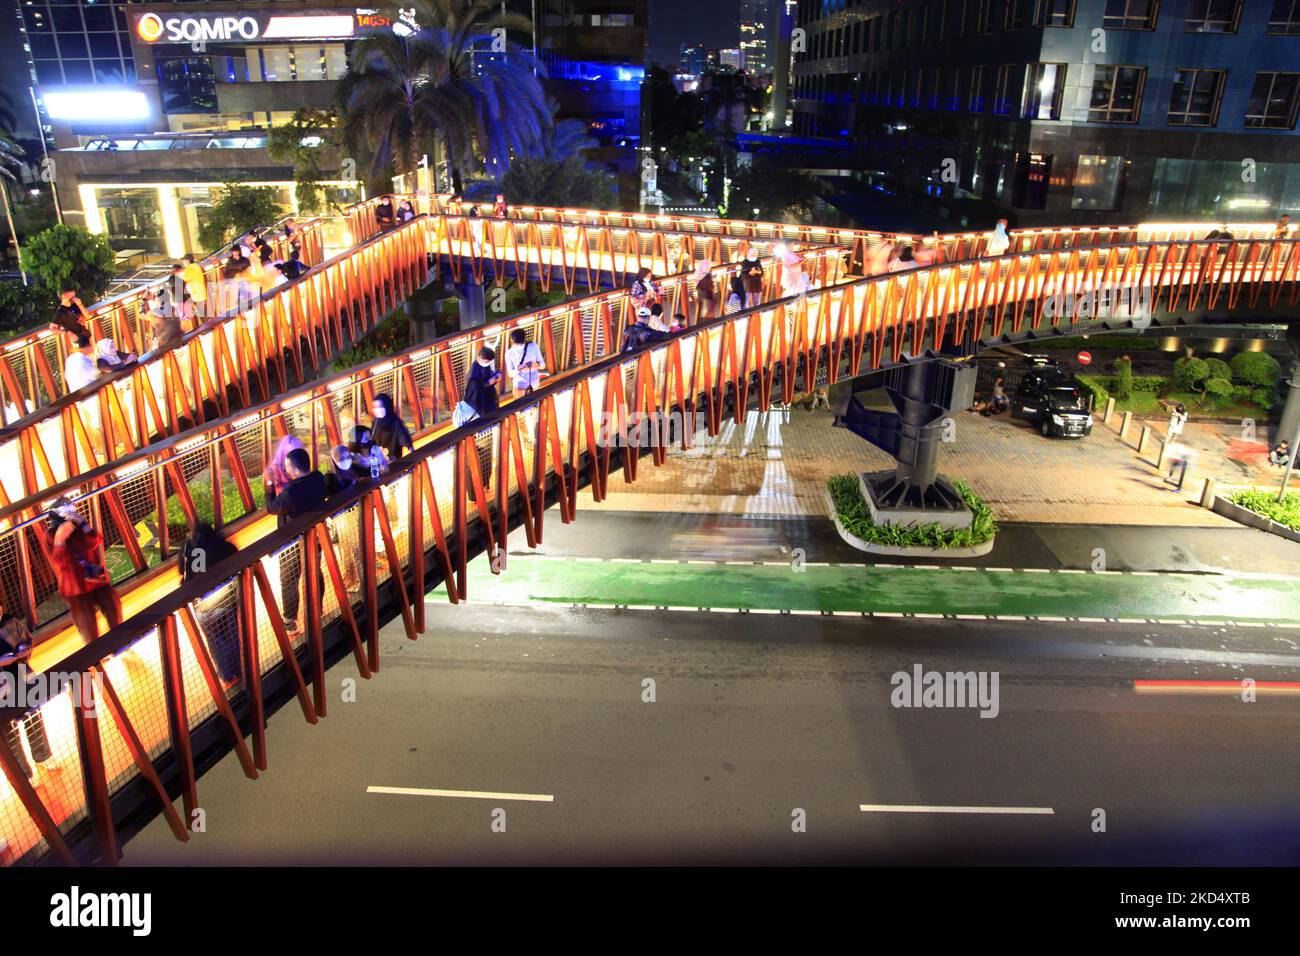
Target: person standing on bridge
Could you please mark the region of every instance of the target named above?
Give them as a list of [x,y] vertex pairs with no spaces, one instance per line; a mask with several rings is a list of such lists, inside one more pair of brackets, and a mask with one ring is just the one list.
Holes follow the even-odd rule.
[[[0,602],[0,681],[7,681],[6,696],[12,701],[18,693],[18,682],[28,683],[31,676],[28,664],[33,647],[31,635],[24,619],[9,613]],[[57,763],[45,766],[52,756],[41,711],[36,708],[24,718],[6,721],[3,730],[4,738],[14,759],[26,777],[40,787],[46,781],[37,779],[36,769],[27,759],[22,743],[24,731],[31,756],[37,767],[57,772],[62,770]]]
[[692,278],[696,307],[696,323],[705,321],[717,315],[717,293],[712,273],[712,262],[706,258],[697,262]]
[[999,219],[991,233],[987,236],[985,255],[991,257],[1001,256],[1006,254],[1012,243],[1007,231],[1008,223],[1006,219]]
[[[281,528],[295,518],[324,507],[327,495],[325,478],[320,472],[312,469],[309,455],[304,448],[298,447],[287,454],[284,469],[290,481],[280,493],[266,503],[267,512],[277,516],[277,524]],[[304,543],[287,546],[279,555],[282,606],[281,610],[286,627],[292,635],[302,629],[299,621],[300,599],[299,592],[302,574],[302,551]]]
[[741,311],[745,306],[745,290],[744,281],[739,271],[729,279],[728,292],[724,305],[724,314],[731,314]]
[[636,310],[653,306],[659,299],[659,290],[654,281],[651,268],[643,267],[637,271],[635,279],[631,287],[630,298],[632,306]]
[[100,372],[94,357],[94,347],[89,336],[85,335],[77,339],[75,348],[68,353],[64,368],[64,384],[68,393],[79,391],[94,382],[99,376]]
[[514,392],[521,395],[530,393],[539,386],[542,374],[545,369],[545,362],[538,343],[528,341],[525,331],[517,328],[512,331],[510,337],[512,343],[506,354],[506,371],[511,380]]
[[1282,214],[1278,221],[1272,236],[1273,239],[1286,239],[1290,237],[1290,218],[1289,214]]
[[413,451],[413,441],[409,430],[396,411],[391,395],[384,392],[375,397],[372,407],[372,417],[371,436],[373,443],[383,449],[390,463],[402,457],[403,449]]
[[79,297],[74,286],[60,292],[60,303],[55,311],[54,318],[48,327],[53,331],[61,330],[69,334],[74,341],[81,337],[91,337],[91,317]]
[[39,542],[48,555],[56,580],[58,591],[68,605],[69,614],[84,643],[88,644],[99,636],[96,615],[96,610],[101,611],[110,629],[121,622],[121,604],[104,565],[103,538],[82,515],[68,497],[60,496],[44,519],[32,525]]
[[746,244],[743,258],[740,264],[740,274],[742,278],[745,296],[744,307],[749,308],[755,307],[761,303],[764,284],[764,270],[762,262],[752,244]]
[[178,274],[195,305],[195,310],[198,315],[206,317],[208,297],[206,279],[203,268],[195,262],[195,257],[191,252],[183,257],[182,263],[173,269],[173,274]]
[[264,469],[263,476],[267,489],[267,500],[282,493],[291,481],[287,468],[288,455],[293,451],[304,447],[300,439],[291,434],[286,434],[279,442],[276,447],[271,460]]
[[500,218],[508,218],[509,214],[509,209],[504,194],[496,194],[493,212],[494,216]]

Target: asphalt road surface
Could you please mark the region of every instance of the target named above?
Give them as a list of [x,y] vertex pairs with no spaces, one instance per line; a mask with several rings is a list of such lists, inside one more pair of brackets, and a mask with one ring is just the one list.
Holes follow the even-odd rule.
[[[181,845],[159,819],[123,849],[125,864],[564,864],[850,862],[1213,864],[1300,863],[1300,695],[1262,685],[1256,701],[1206,691],[1206,680],[1284,682],[1300,679],[1300,631],[1268,628],[819,617],[601,608],[452,606],[431,596],[425,636],[411,643],[396,626],[385,630],[381,672],[342,703],[351,660],[331,669],[329,716],[313,729],[291,705],[274,715],[268,733],[269,771],[249,782],[230,757],[198,781],[208,829]],[[910,676],[917,664],[925,671],[997,672],[996,717],[982,718],[979,707],[905,708],[890,703],[898,671]],[[1135,687],[1135,679],[1193,681],[1192,686],[1162,693]]]

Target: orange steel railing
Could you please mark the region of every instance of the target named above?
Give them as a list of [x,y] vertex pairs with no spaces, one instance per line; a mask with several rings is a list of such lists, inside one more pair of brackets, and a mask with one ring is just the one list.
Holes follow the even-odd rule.
[[501,224],[480,237],[466,217],[435,215],[414,220],[339,255],[295,281],[242,304],[186,335],[172,348],[145,356],[138,364],[102,378],[75,395],[63,397],[0,432],[0,507],[160,440],[311,379],[343,348],[371,329],[425,281],[428,255],[456,281],[484,282],[484,276],[515,276],[523,288],[535,280],[545,292],[558,283],[571,295],[580,281],[589,289],[627,284],[643,265],[662,275],[688,268],[698,257],[723,262],[738,257],[742,240],[666,233],[651,229],[598,230],[554,224]]
[[[352,425],[362,421],[376,394],[389,393],[418,440],[446,425],[462,391],[468,371],[480,346],[490,343],[503,355],[513,331],[520,328],[541,347],[551,374],[569,373],[618,351],[623,330],[635,320],[629,290],[622,289],[527,313],[470,332],[454,334],[389,358],[377,360],[136,452],[112,464],[82,473],[0,510],[0,592],[6,607],[27,609],[28,624],[33,630],[66,624],[64,603],[56,593],[49,557],[32,527],[41,520],[44,503],[64,494],[73,497],[119,558],[114,583],[120,587],[143,586],[153,579],[199,520],[237,532],[262,506],[260,476],[276,440],[288,433],[301,437],[315,460],[326,460],[330,446],[343,442]],[[803,254],[804,267],[823,285],[842,280],[842,250],[818,248]],[[690,274],[681,274],[660,283],[666,309],[697,318]],[[715,283],[725,282],[727,265],[712,270]],[[776,271],[766,259],[770,298]],[[754,243],[762,253],[770,243]]]
[[[11,706],[0,714],[29,765],[37,713],[53,756],[37,769],[35,786],[10,748],[1,746],[0,833],[6,841],[5,859],[115,862],[121,844],[150,808],[163,812],[178,840],[189,839],[185,822],[197,807],[197,769],[232,748],[249,778],[267,769],[266,713],[292,700],[312,724],[327,714],[325,669],[349,652],[366,678],[380,669],[379,625],[398,617],[411,640],[424,632],[424,594],[440,584],[453,604],[467,599],[470,556],[498,553],[511,529],[522,528],[530,547],[542,542],[546,509],[556,504],[561,522],[574,521],[580,484],[601,501],[616,470],[634,482],[644,436],[651,435],[651,460],[663,463],[666,441],[691,444],[692,426],[670,433],[662,416],[678,416],[716,435],[728,413],[739,421],[752,400],[765,409],[777,388],[784,400],[812,382],[832,381],[936,351],[970,352],[978,343],[1130,325],[1133,319],[1055,314],[1046,305],[1053,297],[1123,286],[1148,292],[1152,325],[1195,321],[1201,311],[1293,310],[1300,299],[1300,255],[1295,241],[1222,243],[1159,242],[1008,256],[859,279],[706,321],[634,353],[608,355],[509,403],[488,418],[440,432],[395,465],[377,486],[368,480],[313,514],[294,519],[61,662],[79,685],[38,706]],[[510,573],[504,562],[492,561],[491,573]],[[184,817],[170,802],[180,795]]]
[[[64,396],[63,371],[71,338],[67,332],[42,326],[0,342],[0,406],[3,410],[3,421],[12,422]],[[97,303],[87,309],[91,318],[89,328],[94,339],[112,338],[123,353],[146,351],[150,336],[150,320],[145,299],[175,285],[172,277],[166,277],[132,289]],[[294,239],[299,243],[301,261],[308,266],[319,264],[323,254],[324,220],[312,219],[297,226]],[[215,291],[222,263],[238,239],[200,262],[209,288]],[[277,258],[288,258],[291,243],[281,229],[283,221],[272,227],[278,233],[269,241]]]

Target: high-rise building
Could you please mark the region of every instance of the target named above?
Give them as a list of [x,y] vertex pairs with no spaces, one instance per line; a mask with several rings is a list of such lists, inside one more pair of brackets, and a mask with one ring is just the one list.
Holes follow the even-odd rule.
[[988,221],[999,210],[1020,223],[1263,218],[1300,205],[1300,166],[1296,125],[1300,96],[1300,4],[1291,0],[1016,0],[800,0],[798,22],[806,47],[795,66],[796,128],[800,134],[853,139],[870,146],[873,165],[890,169],[900,191],[935,198],[959,224],[966,211]]
[[694,45],[682,44],[681,49],[679,68],[681,73],[698,77],[706,71],[708,64],[708,50],[699,44]]
[[536,0],[538,58],[545,68],[547,92],[558,102],[560,119],[576,119],[585,123],[592,138],[601,146],[592,157],[618,174],[621,198],[628,204],[638,193],[638,153],[642,131],[648,13],[648,0]]
[[722,49],[718,51],[717,63],[720,67],[736,70],[740,70],[744,68],[744,61],[740,49],[730,48],[728,49]]
[[741,56],[741,67],[751,73],[758,74],[767,73],[771,67],[769,60],[769,10],[772,0],[741,0],[739,15],[739,48]]
[[772,83],[771,106],[773,117],[771,126],[772,132],[781,132],[787,129],[791,100],[790,91],[794,60],[792,33],[798,10],[798,0],[773,0],[769,25],[770,54],[772,61]]

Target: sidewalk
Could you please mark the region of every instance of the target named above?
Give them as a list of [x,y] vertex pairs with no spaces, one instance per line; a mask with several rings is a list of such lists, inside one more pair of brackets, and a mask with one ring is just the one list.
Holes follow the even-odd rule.
[[[1241,428],[1206,424],[1188,425],[1183,442],[1197,453],[1197,462],[1181,494],[1168,485],[1152,463],[1158,447],[1156,431],[1141,458],[1133,450],[1141,427],[1135,422],[1130,440],[1119,440],[1117,419],[1109,426],[1098,421],[1091,437],[1081,440],[1046,439],[1027,423],[961,412],[953,414],[955,440],[940,447],[941,472],[964,480],[993,506],[1000,520],[1032,523],[1198,527],[1236,527],[1235,523],[1197,506],[1203,476],[1212,475],[1222,484],[1276,485],[1281,475],[1267,465],[1265,444],[1241,441]],[[698,447],[690,450],[670,449],[665,467],[655,468],[649,456],[640,459],[636,484],[624,485],[619,471],[611,473],[606,501],[595,505],[588,490],[581,492],[581,507],[617,511],[710,513],[756,517],[822,516],[827,512],[822,492],[827,478],[838,473],[893,468],[893,459],[848,431],[831,427],[831,414],[797,409],[766,412],[750,411],[741,427],[729,421],[715,440],[700,434]]]

